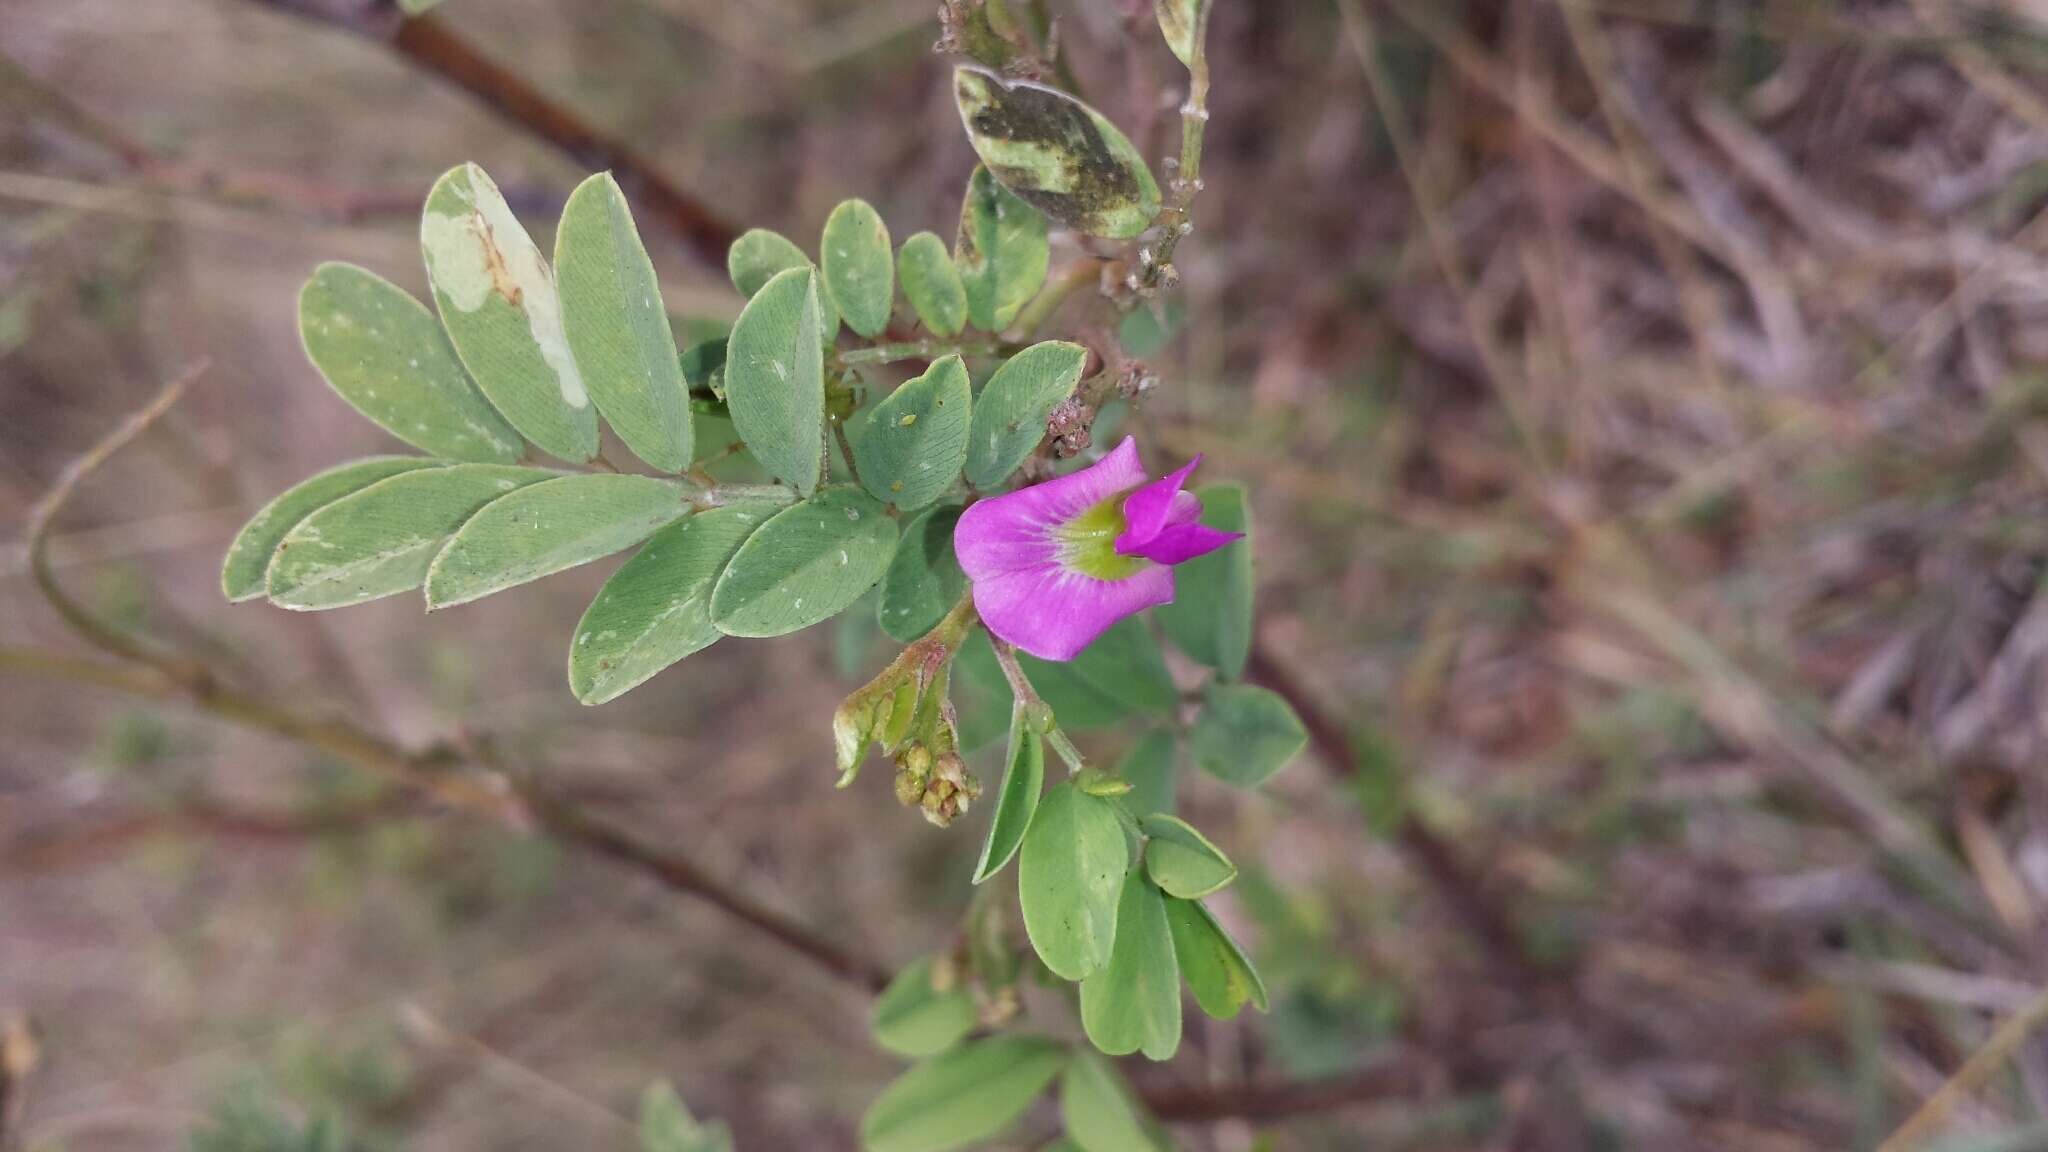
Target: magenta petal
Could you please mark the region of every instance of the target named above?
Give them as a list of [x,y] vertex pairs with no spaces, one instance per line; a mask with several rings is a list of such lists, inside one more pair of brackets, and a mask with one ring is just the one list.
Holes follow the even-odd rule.
[[1172,572],[1164,567],[1148,567],[1125,580],[1101,581],[1055,566],[976,579],[972,585],[975,604],[983,622],[995,636],[1032,655],[1051,661],[1070,661],[1117,621],[1150,607],[1171,602],[1175,596]]
[[1058,564],[1058,544],[1052,532],[1093,506],[1145,481],[1134,438],[1129,438],[1091,467],[1047,482],[976,502],[964,512],[955,528],[955,551],[964,571],[972,581]]
[[1170,524],[1134,554],[1162,565],[1174,565],[1214,551],[1242,537],[1243,533],[1227,532],[1198,523]]
[[1117,553],[1125,555],[1134,554],[1138,548],[1151,540],[1168,523],[1180,502],[1181,490],[1187,478],[1202,461],[1198,454],[1194,459],[1177,471],[1133,491],[1125,500],[1122,508],[1128,528],[1115,542]]

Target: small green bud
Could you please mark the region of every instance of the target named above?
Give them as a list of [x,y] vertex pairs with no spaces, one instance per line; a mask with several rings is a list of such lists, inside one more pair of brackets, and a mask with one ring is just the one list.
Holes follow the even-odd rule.
[[907,772],[899,772],[894,781],[894,790],[899,803],[906,807],[912,807],[918,805],[924,793],[924,784],[922,780]]
[[931,774],[933,763],[932,753],[925,745],[917,744],[906,749],[899,758],[899,763],[905,770],[921,781]]
[[1089,768],[1076,775],[1074,783],[1082,792],[1094,796],[1108,798],[1122,795],[1131,791],[1133,786],[1127,781],[1100,769]]

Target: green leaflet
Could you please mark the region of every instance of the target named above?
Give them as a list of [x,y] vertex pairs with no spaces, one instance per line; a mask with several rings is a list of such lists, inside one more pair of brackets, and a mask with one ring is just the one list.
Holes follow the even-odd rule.
[[965,473],[970,483],[984,489],[998,486],[1021,465],[1046,435],[1046,422],[1053,409],[1075,391],[1087,361],[1087,350],[1078,344],[1050,340],[1030,346],[1003,363],[985,385],[973,408]]
[[1301,722],[1282,698],[1265,688],[1249,685],[1211,685],[1206,693],[1205,703],[1190,732],[1190,746],[1196,761],[1206,771],[1235,786],[1250,788],[1262,783],[1306,747],[1308,736]]
[[1155,0],[1155,14],[1165,40],[1176,57],[1185,65],[1192,65],[1203,40],[1212,0]]
[[1055,974],[1069,980],[1081,980],[1109,964],[1117,927],[1119,893],[1129,868],[1129,850],[1114,801],[1086,794],[1070,781],[1056,786],[1045,795],[1025,835],[1020,853],[1019,892],[1027,934],[1040,957]]
[[1178,1049],[1182,1027],[1179,972],[1162,894],[1141,871],[1133,870],[1124,881],[1118,904],[1114,949],[1106,967],[1086,977],[1081,986],[1081,1015],[1088,1038],[1102,1051],[1118,1056],[1140,1051],[1154,1062],[1169,1059]]
[[[776,274],[792,268],[812,267],[810,260],[798,246],[780,234],[767,229],[755,228],[743,233],[734,243],[728,254],[728,273],[742,296],[751,300]],[[819,290],[820,340],[825,345],[832,344],[840,325],[840,316],[829,292]]]
[[750,299],[774,276],[789,269],[809,266],[810,260],[796,243],[769,229],[753,228],[742,234],[733,244],[728,253],[728,272],[735,286],[743,297]]
[[1193,899],[1209,895],[1229,885],[1237,877],[1237,868],[1222,851],[1191,825],[1171,815],[1154,813],[1140,818],[1140,828],[1147,838],[1144,861],[1147,874],[1162,891],[1176,898]]
[[1244,488],[1233,484],[1218,484],[1195,490],[1203,505],[1202,522],[1213,528],[1245,534],[1245,538],[1175,567],[1176,600],[1155,610],[1173,643],[1194,660],[1216,670],[1225,681],[1241,678],[1253,639],[1254,588],[1250,509]]
[[854,449],[863,485],[877,498],[908,512],[925,507],[940,498],[951,488],[967,458],[972,395],[970,377],[961,357],[956,354],[934,361],[924,374],[900,386],[868,412],[865,429]]
[[633,545],[690,511],[684,488],[677,482],[644,476],[612,474],[565,475],[525,487],[489,504],[463,525],[433,561],[425,579],[425,595],[430,610],[454,606],[606,556]]
[[825,620],[851,605],[884,575],[897,543],[897,526],[880,504],[855,489],[834,487],[777,514],[742,544],[715,585],[712,596],[712,620],[727,635],[758,637],[783,635]]
[[997,332],[1008,327],[1044,284],[1050,257],[1046,216],[1003,186],[985,167],[977,167],[968,181],[955,243],[953,260],[963,285],[970,322],[982,331]]
[[1178,965],[1200,1007],[1212,1018],[1228,1020],[1236,1016],[1246,1002],[1253,1004],[1261,1013],[1268,1010],[1268,996],[1261,978],[1243,951],[1200,902],[1170,899],[1166,901],[1166,912]]
[[955,71],[955,93],[962,121],[981,161],[1005,186],[1053,220],[1088,234],[1115,239],[1134,238],[1151,224],[1160,209],[1160,192],[1142,157],[1117,127],[1089,106],[1056,89],[1025,81],[1008,82],[984,69],[964,65]]
[[1005,774],[980,860],[972,881],[978,885],[999,872],[1019,849],[1038,809],[1044,784],[1045,760],[1042,734],[1022,707],[1014,707]]
[[894,300],[894,266],[888,229],[877,211],[864,200],[852,199],[840,203],[828,217],[821,240],[820,265],[825,286],[847,326],[862,337],[875,338],[887,328]]
[[551,471],[490,464],[465,464],[408,471],[378,482],[313,512],[287,533],[267,571],[267,592],[273,603],[300,610],[332,608],[363,602],[417,587],[448,538],[485,505],[521,487],[561,475]]
[[320,265],[301,290],[298,309],[299,330],[307,355],[329,385],[359,412],[396,437],[435,456],[472,462],[511,463],[524,452],[518,434],[502,419],[469,378],[432,313],[401,288],[357,266],[331,262]]
[[902,969],[875,1002],[870,1026],[877,1043],[888,1051],[911,1058],[933,1056],[951,1049],[973,1030],[979,1018],[972,993],[957,981],[943,990],[934,986],[935,960],[930,956],[921,956]]
[[1151,632],[1139,617],[1127,617],[1108,629],[1070,663],[1071,670],[1088,686],[1126,705],[1132,711],[1172,715],[1179,702],[1179,694],[1162,653]]
[[1130,784],[1132,790],[1120,799],[1128,812],[1140,818],[1156,813],[1172,814],[1176,806],[1177,784],[1177,747],[1175,735],[1171,729],[1152,729],[1141,735],[1118,764],[1117,775]]
[[610,577],[581,618],[570,648],[568,672],[572,692],[589,706],[615,699],[672,664],[712,644],[722,636],[710,620],[712,586],[743,541],[778,510],[767,504],[742,504],[702,511],[662,529]]
[[353,461],[316,474],[275,497],[246,523],[229,547],[223,564],[222,589],[229,602],[238,602],[264,596],[266,572],[278,546],[293,527],[317,510],[382,480],[415,469],[443,466],[448,462],[417,457],[386,456]]
[[927,510],[909,521],[905,527],[882,583],[877,615],[882,630],[893,639],[906,644],[915,642],[937,625],[966,592],[968,583],[953,549],[953,532],[963,509],[956,505],[944,505]]
[[669,1084],[658,1082],[649,1086],[643,1095],[639,1117],[639,1152],[733,1152],[732,1138],[726,1124],[718,1121],[700,1123],[693,1117]]
[[561,459],[580,462],[592,459],[598,448],[597,418],[566,334],[555,279],[545,260],[490,178],[475,164],[464,164],[443,175],[430,192],[421,221],[421,240],[430,281],[444,327],[468,371],[504,418],[537,446]]
[[994,1137],[1014,1123],[1060,1071],[1067,1059],[1066,1047],[1049,1039],[1013,1035],[988,1038],[916,1065],[886,1088],[864,1116],[861,1127],[862,1146],[868,1152],[951,1152]]
[[653,268],[620,188],[607,172],[586,179],[568,199],[556,236],[556,271],[567,339],[594,403],[630,450],[657,470],[680,473],[692,460],[692,420],[675,340]]
[[958,334],[966,323],[968,311],[967,294],[959,272],[940,237],[928,231],[915,234],[903,242],[898,259],[898,277],[904,294],[924,326],[935,335],[949,337]]
[[809,496],[819,483],[824,431],[823,357],[818,334],[820,312],[815,275],[807,265],[778,273],[753,296],[737,320],[728,343],[725,370],[726,399],[735,427],[753,455],[769,472]]
[[1147,1131],[1138,1105],[1124,1079],[1110,1062],[1094,1052],[1077,1052],[1062,1074],[1059,1097],[1062,1121],[1072,1145],[1082,1152],[1156,1152],[1157,1147]]

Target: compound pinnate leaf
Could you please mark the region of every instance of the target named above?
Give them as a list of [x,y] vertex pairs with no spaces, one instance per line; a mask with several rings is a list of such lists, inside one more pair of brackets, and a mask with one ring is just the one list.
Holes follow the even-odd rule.
[[1051,340],[1025,348],[998,368],[976,400],[972,414],[966,468],[967,479],[977,487],[990,488],[999,484],[1021,465],[1046,435],[1046,422],[1053,409],[1075,391],[1087,361],[1087,350],[1078,344]]
[[321,508],[293,527],[280,544],[267,572],[267,593],[273,602],[299,611],[343,607],[418,587],[448,538],[486,505],[522,487],[562,475],[546,470],[487,464],[462,464],[408,471],[380,481]]
[[679,473],[692,461],[692,424],[686,385],[656,275],[619,186],[608,173],[601,173],[580,184],[565,205],[556,238],[556,271],[567,340],[593,401],[627,447],[654,468]]
[[365,269],[342,263],[321,264],[301,290],[298,309],[299,330],[309,358],[335,392],[387,432],[428,453],[455,460],[492,463],[515,462],[524,450],[519,438],[469,378],[434,315],[408,293]]
[[865,430],[854,449],[863,484],[873,496],[907,511],[923,508],[943,496],[958,476],[967,459],[972,400],[971,380],[961,357],[955,353],[934,362],[921,376],[906,382],[870,410]]
[[[728,272],[735,286],[743,297],[751,299],[777,274],[793,268],[814,267],[800,247],[780,234],[767,229],[755,228],[743,233],[734,243],[728,252]],[[820,289],[820,340],[828,345],[834,339],[840,324],[840,317],[829,293]]]
[[965,292],[969,321],[980,330],[995,332],[1007,328],[1044,283],[1050,259],[1047,222],[1044,214],[1003,186],[985,167],[977,167],[968,181],[955,243],[954,262]]
[[888,1051],[911,1058],[931,1057],[952,1048],[973,1030],[979,1017],[972,992],[957,981],[942,989],[936,986],[934,976],[936,965],[933,956],[923,956],[910,963],[894,978],[875,1003],[870,1026],[877,1043]]
[[1168,895],[1182,899],[1193,899],[1208,895],[1227,887],[1237,877],[1237,868],[1223,852],[1191,825],[1171,815],[1155,813],[1140,818],[1141,831],[1148,837],[1145,853],[1145,870],[1155,884]]
[[1192,64],[1200,47],[1211,5],[1211,0],[1155,0],[1155,15],[1168,46],[1183,64]]
[[904,644],[913,643],[935,627],[966,591],[968,582],[953,549],[953,533],[963,509],[949,504],[920,513],[906,525],[883,580],[878,605],[878,621],[885,634]]
[[637,543],[690,511],[684,488],[677,482],[644,476],[612,474],[567,475],[525,487],[491,503],[462,525],[431,565],[424,583],[429,609],[455,606],[612,554]]
[[1250,684],[1211,685],[1190,734],[1190,746],[1197,764],[1210,773],[1237,787],[1254,787],[1266,780],[1306,747],[1308,736],[1305,727],[1284,699],[1267,689]]
[[711,589],[741,544],[778,510],[767,504],[741,504],[699,512],[660,530],[608,579],[580,620],[569,652],[568,673],[572,691],[581,702],[592,706],[613,700],[676,662],[716,642],[722,635],[711,622]]
[[1240,948],[1200,901],[1167,899],[1166,912],[1179,968],[1202,1010],[1213,1018],[1225,1020],[1235,1017],[1244,1005],[1249,1002],[1261,1012],[1268,1011],[1267,992],[1259,974]]
[[464,164],[443,175],[430,192],[421,221],[421,242],[441,321],[469,373],[500,413],[531,442],[560,459],[582,462],[595,456],[598,445],[597,418],[564,328],[561,304],[553,272],[490,178],[475,164]]
[[834,488],[778,513],[742,544],[713,588],[712,620],[727,635],[762,637],[785,635],[832,617],[855,602],[881,579],[891,560],[899,531],[880,503],[852,488]]
[[1044,743],[1042,733],[1023,708],[1014,708],[1004,777],[984,847],[973,878],[974,884],[980,884],[1000,871],[1017,852],[1025,837],[1040,803],[1045,773]]
[[888,324],[894,300],[894,265],[888,228],[876,210],[864,200],[852,199],[840,203],[827,219],[821,240],[820,265],[825,286],[847,326],[863,337],[872,338],[881,334]]
[[918,232],[905,241],[898,255],[898,277],[904,294],[924,326],[935,335],[949,337],[959,333],[967,321],[968,306],[965,286],[941,238],[930,232]]
[[816,275],[807,265],[778,273],[746,304],[729,337],[725,367],[726,401],[736,428],[754,456],[770,472],[808,497],[818,486],[822,458],[824,422],[823,356],[818,336],[819,304]]
[[963,66],[955,71],[955,93],[963,124],[982,162],[1005,186],[1055,221],[1091,235],[1123,240],[1136,236],[1151,224],[1160,209],[1160,191],[1142,157],[1118,128],[1094,109],[1056,89],[1026,81],[1009,82],[985,69]]
[[229,546],[223,566],[222,590],[232,603],[264,596],[266,572],[279,544],[293,528],[316,510],[385,479],[417,469],[443,466],[448,462],[417,457],[388,457],[361,459],[316,474],[274,498],[249,520]]
[[1201,487],[1196,493],[1203,505],[1202,522],[1212,528],[1245,534],[1222,549],[1175,566],[1175,601],[1155,609],[1172,642],[1194,660],[1216,670],[1226,681],[1241,678],[1248,657],[1253,634],[1254,590],[1250,508],[1243,487],[1225,484]]
[[1143,871],[1133,870],[1125,879],[1118,904],[1114,948],[1107,966],[1085,978],[1081,988],[1081,1014],[1085,1032],[1096,1047],[1115,1056],[1139,1051],[1154,1062],[1169,1059],[1178,1049],[1182,1028],[1179,972],[1165,909],[1165,898]]
[[1068,1057],[1067,1048],[1052,1040],[1025,1036],[998,1036],[977,1042],[914,1066],[885,1089],[862,1118],[861,1139],[865,1152],[951,1152],[994,1137],[1012,1125],[1061,1070]]
[[1062,1074],[1059,1095],[1061,1118],[1071,1144],[1081,1152],[1156,1152],[1157,1148],[1146,1129],[1145,1122],[1126,1082],[1110,1061],[1095,1053],[1083,1051],[1076,1053]]
[[1047,792],[1025,834],[1020,853],[1019,892],[1027,934],[1039,956],[1055,974],[1069,980],[1082,980],[1108,965],[1117,931],[1119,894],[1129,869],[1129,848],[1113,800],[1092,796],[1067,781]]

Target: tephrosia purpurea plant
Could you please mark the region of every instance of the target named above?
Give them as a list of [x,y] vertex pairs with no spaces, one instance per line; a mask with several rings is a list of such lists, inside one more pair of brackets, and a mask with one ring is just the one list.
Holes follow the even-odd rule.
[[[1056,1079],[1068,1138],[1089,1152],[1166,1146],[1114,1065],[1054,1039],[1020,1011],[1019,980],[1057,978],[1075,988],[1081,1029],[1099,1052],[1166,1060],[1180,1047],[1182,984],[1217,1018],[1267,1004],[1255,967],[1202,902],[1237,876],[1226,852],[1170,810],[1178,747],[1220,780],[1254,788],[1304,748],[1308,735],[1284,699],[1243,682],[1253,608],[1248,503],[1237,487],[1184,488],[1195,463],[1149,483],[1136,437],[1095,458],[1102,426],[1139,406],[1153,379],[1113,342],[1052,338],[1044,323],[1075,291],[1096,292],[1109,314],[1147,308],[1175,279],[1170,253],[1190,227],[1206,111],[1202,0],[1159,0],[1159,26],[1194,81],[1165,188],[1117,126],[1066,91],[1021,74],[1024,39],[1001,4],[948,4],[943,45],[979,58],[953,75],[961,121],[983,164],[969,178],[952,245],[924,230],[896,246],[876,209],[855,198],[833,210],[813,250],[759,228],[732,244],[727,269],[747,303],[728,334],[680,348],[624,192],[609,174],[594,175],[571,195],[545,255],[481,167],[458,165],[429,192],[419,231],[434,308],[363,268],[334,262],[317,268],[299,298],[306,353],[338,395],[418,454],[363,459],[316,474],[262,508],[231,545],[222,577],[226,596],[307,611],[416,591],[443,610],[637,546],[591,603],[568,645],[569,687],[584,704],[605,704],[721,639],[781,637],[868,603],[903,653],[829,718],[844,786],[874,745],[893,762],[895,795],[934,824],[951,825],[984,794],[966,758],[1008,734],[977,885],[1016,859],[1024,952],[1001,905],[979,900],[959,945],[904,967],[876,1002],[876,1042],[918,1063],[874,1102],[862,1130],[873,1152],[938,1152],[999,1134]],[[1123,765],[1087,764],[1068,731],[1107,723],[1156,730]],[[1208,681],[1185,691],[1169,671],[1162,633]],[[1046,748],[1067,771],[1047,789]],[[637,465],[604,447],[607,426]]]

